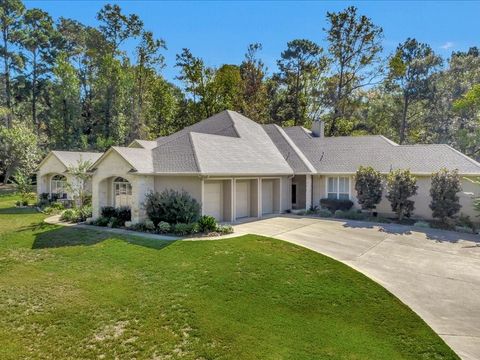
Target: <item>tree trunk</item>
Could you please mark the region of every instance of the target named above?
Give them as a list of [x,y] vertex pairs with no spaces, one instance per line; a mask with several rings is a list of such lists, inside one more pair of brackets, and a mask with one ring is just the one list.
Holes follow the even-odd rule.
[[339,106],[340,108],[340,103],[342,94],[343,84],[343,76],[344,78],[343,69],[343,63],[340,67],[340,70],[339,81],[337,89],[336,102],[334,110],[334,113],[331,126],[330,125],[329,136],[334,136],[336,132],[337,128],[336,123],[337,119],[342,115]]
[[409,102],[409,99],[407,95],[405,95],[404,98],[404,104],[402,114],[402,120],[400,130],[399,139],[400,137],[399,143],[402,144],[405,140],[405,136],[407,124],[407,118]]
[[37,71],[37,54],[35,50],[33,53],[33,67],[32,72],[33,70],[32,85],[32,119],[34,126],[36,126],[37,130],[37,134],[39,137],[40,133],[40,125],[37,121],[36,110],[36,93]]
[[8,113],[6,117],[6,124],[7,128],[11,128],[11,92],[10,75],[10,71],[8,57],[9,57],[8,52],[8,31],[5,27],[3,30],[4,56],[4,67],[5,73],[4,71],[5,80],[6,102]]

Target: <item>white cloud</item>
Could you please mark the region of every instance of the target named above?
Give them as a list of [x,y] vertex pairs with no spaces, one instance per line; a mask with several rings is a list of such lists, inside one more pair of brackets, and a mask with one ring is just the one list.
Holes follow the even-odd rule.
[[446,50],[451,48],[455,45],[453,44],[455,43],[448,41],[446,43],[440,46],[440,48]]

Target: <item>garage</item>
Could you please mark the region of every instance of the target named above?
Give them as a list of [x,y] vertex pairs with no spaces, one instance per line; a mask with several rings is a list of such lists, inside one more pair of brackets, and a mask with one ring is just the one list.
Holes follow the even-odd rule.
[[209,215],[215,217],[219,221],[223,221],[223,185],[222,181],[210,182],[204,182],[204,190],[203,209],[204,215]]
[[244,218],[250,216],[250,181],[236,181],[236,189],[235,193],[236,197],[236,218]]
[[274,199],[273,195],[274,189],[274,181],[272,180],[264,180],[266,179],[262,180],[262,214],[272,214],[274,211]]

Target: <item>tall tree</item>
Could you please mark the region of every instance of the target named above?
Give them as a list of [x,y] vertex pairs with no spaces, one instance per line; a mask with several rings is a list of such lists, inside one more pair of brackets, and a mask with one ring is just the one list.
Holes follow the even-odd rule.
[[206,66],[202,59],[193,55],[189,49],[184,48],[181,54],[176,54],[176,67],[180,68],[180,75],[176,78],[184,82],[185,86],[185,91],[190,94],[192,107],[192,116],[197,120],[214,115],[212,95],[210,91],[211,87],[208,86],[211,82],[214,76],[214,70]]
[[155,39],[152,32],[147,31],[142,33],[142,38],[136,49],[136,65],[134,68],[135,88],[132,94],[132,130],[130,134],[130,140],[137,138],[146,138],[148,130],[145,118],[145,104],[147,97],[151,91],[151,87],[155,85],[155,79],[159,74],[160,69],[164,66],[164,56],[160,54],[160,50],[166,48],[163,40],[159,39]]
[[124,121],[118,117],[121,115],[118,112],[120,93],[121,89],[119,88],[122,77],[123,64],[116,57],[122,54],[120,47],[123,42],[130,38],[136,38],[142,33],[143,23],[136,14],[124,15],[119,5],[115,5],[107,4],[97,13],[97,19],[100,23],[99,29],[101,33],[107,41],[109,48],[106,54],[100,60],[101,74],[106,77],[99,83],[103,85],[104,99],[102,108],[103,118],[103,134],[107,141],[113,137],[118,137],[120,128]]
[[21,66],[21,59],[18,54],[9,47],[17,40],[17,33],[21,25],[21,18],[25,10],[25,8],[21,0],[3,0],[0,4],[0,27],[2,35],[2,43],[0,47],[0,53],[3,59],[4,71],[5,104],[5,105],[9,112],[6,117],[6,124],[8,128],[11,124],[12,97],[11,76],[12,70],[18,70]]
[[294,125],[303,125],[307,122],[313,120],[317,109],[318,89],[320,86],[320,81],[327,64],[326,59],[323,55],[323,49],[318,45],[310,40],[302,39],[297,39],[287,43],[287,49],[281,53],[281,59],[277,61],[280,72],[276,75],[279,81],[285,88],[285,92],[284,103],[282,107],[282,116],[284,120],[293,120]]
[[258,52],[262,50],[262,45],[258,43],[249,44],[245,57],[240,66],[240,74],[243,82],[242,107],[241,112],[245,114],[248,117],[260,123],[265,123],[269,121],[268,112],[268,99],[267,88],[265,80],[267,69],[262,60],[257,57]]
[[416,102],[427,99],[430,93],[431,85],[431,75],[442,65],[442,58],[436,55],[428,44],[418,42],[417,40],[409,38],[403,43],[398,46],[394,55],[389,62],[389,71],[388,78],[391,84],[401,91],[403,103],[401,117],[401,122],[399,132],[399,140],[400,144],[404,143],[406,135],[409,119],[415,114],[409,114],[409,108]]
[[42,10],[33,8],[26,11],[24,18],[22,30],[20,36],[20,45],[29,53],[26,57],[30,73],[26,76],[30,78],[31,94],[31,114],[32,122],[37,130],[37,135],[40,135],[41,123],[38,119],[37,114],[38,110],[37,106],[37,102],[39,95],[39,84],[44,80],[43,76],[47,75],[52,61],[52,38],[54,34],[54,30],[53,21],[50,15]]
[[330,25],[328,29],[324,29],[327,33],[327,38],[333,71],[328,88],[327,103],[333,110],[330,121],[329,135],[337,134],[339,120],[349,116],[347,109],[355,100],[356,90],[372,83],[379,73],[378,64],[380,60],[380,54],[383,48],[381,42],[383,34],[382,28],[376,25],[366,16],[357,14],[357,7],[351,6],[339,13],[327,12],[327,20]]

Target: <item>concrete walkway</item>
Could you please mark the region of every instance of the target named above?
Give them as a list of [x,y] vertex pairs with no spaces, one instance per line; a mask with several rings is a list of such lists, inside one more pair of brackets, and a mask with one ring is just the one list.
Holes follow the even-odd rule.
[[397,225],[376,225],[364,222],[325,220],[305,217],[283,216],[236,225],[235,230],[236,235],[251,233],[268,236],[294,243],[334,258],[356,269],[377,282],[394,294],[426,321],[464,360],[480,360],[480,236],[430,229],[423,229]]

